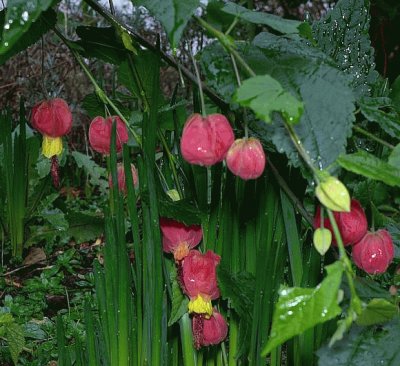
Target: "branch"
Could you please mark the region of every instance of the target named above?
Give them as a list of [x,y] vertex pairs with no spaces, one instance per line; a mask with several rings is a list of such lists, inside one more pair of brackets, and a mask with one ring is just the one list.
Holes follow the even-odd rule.
[[[177,70],[181,70],[182,74],[189,80],[200,87],[194,74],[184,66],[178,63],[175,59],[156,47],[140,35],[135,32],[134,30],[119,20],[105,8],[95,0],[83,0],[114,26],[119,28],[126,32],[137,42],[144,47],[155,53],[159,54],[162,59],[169,65],[173,67]],[[228,109],[229,105],[217,94],[205,84],[201,82],[201,87],[204,93],[217,105],[222,109]]]

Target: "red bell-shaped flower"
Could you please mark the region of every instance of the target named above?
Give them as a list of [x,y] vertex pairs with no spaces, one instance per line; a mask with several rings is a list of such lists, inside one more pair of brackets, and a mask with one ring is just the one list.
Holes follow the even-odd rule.
[[68,133],[72,126],[72,115],[68,105],[63,99],[59,98],[39,102],[33,107],[31,117],[31,123],[33,127],[43,135],[55,138],[56,137],[60,137]]
[[[126,178],[125,174],[124,165],[123,163],[118,163],[117,166],[117,170],[118,188],[123,194],[127,194]],[[138,185],[138,174],[136,168],[132,163],[131,165],[131,171],[133,180],[133,184],[136,189]],[[110,188],[114,187],[113,186],[112,177],[110,173],[108,179]]]
[[212,309],[211,300],[218,298],[220,295],[217,283],[216,272],[216,268],[220,261],[220,256],[211,251],[207,251],[207,253],[203,254],[196,250],[191,250],[188,255],[184,258],[182,266],[182,280],[184,292],[190,297],[189,308],[189,313],[205,314],[206,318],[212,315]]
[[190,249],[192,249],[198,245],[202,239],[202,230],[200,225],[193,225],[187,226],[184,224],[174,220],[167,218],[160,218],[160,225],[161,231],[163,235],[163,251],[169,253],[173,253],[174,257],[176,261],[180,261],[189,254]]
[[212,114],[204,118],[199,114],[193,114],[186,122],[183,131],[181,141],[181,152],[184,159],[188,162],[192,164],[204,166],[210,166],[222,161],[225,157],[228,150],[234,140],[234,135],[230,124],[226,117],[220,114]]
[[240,177],[244,180],[255,179],[261,176],[264,170],[266,162],[265,153],[259,140],[253,137],[249,138],[237,139],[231,146],[228,151],[226,158],[226,162],[229,169],[233,174]]
[[192,319],[192,326],[195,345],[197,349],[203,346],[207,346],[219,344],[221,342],[226,338],[228,331],[228,327],[226,321],[222,315],[214,307],[213,313],[209,319],[205,319],[201,316],[194,316]]
[[90,125],[89,130],[89,141],[92,148],[96,151],[102,154],[110,155],[111,140],[112,124],[114,120],[116,123],[116,149],[119,153],[122,149],[122,145],[128,141],[128,130],[124,122],[117,116],[112,116],[105,119],[99,115],[93,119]]
[[384,273],[393,259],[394,255],[394,245],[391,236],[387,230],[379,230],[375,232],[369,232],[357,243],[353,246],[352,257],[355,264],[369,274],[377,274]]
[[[358,201],[352,198],[350,212],[339,212],[333,211],[334,216],[338,226],[344,245],[346,246],[354,244],[361,240],[366,233],[368,228],[368,222],[364,210]],[[318,205],[314,221],[314,229],[321,227],[321,207]],[[332,234],[332,244],[337,245],[335,238],[329,219],[326,214],[324,221],[324,227],[330,230]]]

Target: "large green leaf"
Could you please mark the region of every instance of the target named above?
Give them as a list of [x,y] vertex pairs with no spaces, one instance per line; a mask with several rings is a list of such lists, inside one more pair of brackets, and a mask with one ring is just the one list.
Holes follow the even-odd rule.
[[[28,1],[22,0],[8,0],[6,13],[4,21],[4,26],[1,28],[3,31],[0,44],[0,55],[3,55],[9,52],[21,39],[28,31],[30,32],[31,25],[38,20],[42,12],[46,11],[55,1],[53,0],[32,0]],[[42,18],[39,26],[35,25],[35,36],[31,38],[36,40],[45,32],[50,28],[44,25],[46,18]],[[22,41],[27,43],[24,48],[33,42],[27,42],[28,38]],[[54,21],[54,17],[49,19],[50,23]],[[28,37],[33,36],[29,34]]]
[[165,0],[161,1],[155,0],[133,0],[134,5],[141,5],[147,8],[161,23],[164,27],[166,31],[173,48],[177,47],[185,27],[195,10],[200,4],[200,0],[187,0],[183,1],[179,0]]
[[[40,16],[35,22],[30,25],[29,31],[23,34],[19,37],[18,42],[13,45],[8,47],[4,52],[0,52],[0,65],[6,62],[10,58],[21,51],[25,50],[28,47],[39,40],[41,36],[52,28],[56,24],[57,18],[56,12],[51,9],[46,10],[48,11],[43,12]],[[4,29],[5,14],[5,10],[0,12],[0,29]],[[1,45],[2,39],[0,34],[0,43]]]
[[11,352],[11,357],[15,365],[17,365],[19,356],[23,349],[25,345],[24,331],[23,329],[19,324],[15,323],[12,323],[7,326],[6,337],[8,342],[9,348],[10,354]]
[[368,178],[384,182],[385,183],[390,186],[400,186],[400,169],[399,169],[363,150],[359,150],[358,152],[352,154],[342,155],[337,160],[342,167],[354,173],[362,175]]
[[317,353],[319,359],[318,366],[374,366],[378,365],[391,366],[396,366],[400,365],[399,341],[400,337],[400,324],[399,319],[397,319],[381,327],[372,326],[370,327],[362,327],[354,326],[351,330],[342,340],[335,343],[332,347],[326,346],[322,347]]
[[[185,199],[184,200],[174,201],[167,199],[161,198],[159,201],[159,208],[160,216],[173,219],[188,225],[201,224],[204,215],[197,209],[193,203]],[[144,195],[143,199],[146,199],[146,196]]]
[[188,311],[188,307],[189,299],[183,294],[177,279],[177,270],[173,266],[170,274],[170,278],[172,285],[172,306],[171,311],[170,318],[168,322],[168,326],[172,325],[176,322]]
[[281,17],[263,12],[259,11],[253,11],[241,6],[231,2],[227,2],[222,11],[249,22],[252,23],[266,25],[279,32],[284,34],[288,34],[299,33],[299,26],[304,23],[298,21],[286,19]]
[[68,234],[75,239],[76,243],[82,243],[88,241],[93,240],[101,236],[104,232],[104,217],[95,214],[82,212],[70,211],[66,215],[69,225]]
[[327,275],[323,281],[315,288],[303,288],[297,287],[289,288],[285,287],[280,290],[279,298],[274,311],[270,336],[267,343],[262,351],[263,356],[269,354],[273,349],[294,336],[300,334],[316,325],[327,321],[335,317],[341,313],[341,309],[338,305],[338,293],[344,268],[342,263],[338,261],[326,267]]
[[101,28],[97,27],[79,26],[76,30],[76,32],[81,39],[76,42],[80,47],[81,51],[85,56],[90,57],[98,58],[106,62],[119,65],[123,61],[125,60],[127,52],[117,34],[114,27]]
[[368,121],[370,121],[378,123],[384,131],[393,137],[400,138],[400,115],[394,107],[391,99],[386,97],[380,97],[374,98],[368,97],[364,97],[358,103],[360,107],[362,113]]
[[372,86],[377,79],[378,75],[374,68],[374,52],[369,37],[369,29],[370,21],[368,0],[339,0],[334,8],[313,25],[313,32],[319,47],[336,61],[338,66],[347,74],[352,78],[352,84],[355,88],[358,96],[369,94]]
[[283,89],[279,82],[268,75],[261,76],[256,76],[244,81],[242,85],[237,91],[235,98],[236,101],[243,106],[247,106],[255,112],[256,116],[268,123],[271,122],[271,115],[273,111],[280,112],[285,119],[290,124],[294,124],[298,122],[303,112],[303,104],[291,94]]
[[399,310],[398,306],[382,298],[373,298],[367,305],[363,310],[361,314],[357,317],[356,322],[359,325],[367,326],[386,322],[392,319],[399,314]]

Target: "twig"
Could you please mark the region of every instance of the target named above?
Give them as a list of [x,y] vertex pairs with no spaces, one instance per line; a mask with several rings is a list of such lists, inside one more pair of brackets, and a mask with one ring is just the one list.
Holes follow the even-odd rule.
[[187,68],[180,64],[172,57],[167,54],[152,44],[143,37],[135,32],[128,26],[120,21],[106,9],[104,7],[94,0],[85,0],[85,2],[101,15],[108,21],[117,27],[128,33],[133,39],[146,48],[151,51],[160,55],[161,58],[169,65],[173,67],[177,70],[181,72],[186,78],[200,87],[201,87],[205,94],[217,105],[222,109],[229,109],[229,104],[227,103],[217,94],[205,84],[198,85],[198,83],[195,75],[188,70]]

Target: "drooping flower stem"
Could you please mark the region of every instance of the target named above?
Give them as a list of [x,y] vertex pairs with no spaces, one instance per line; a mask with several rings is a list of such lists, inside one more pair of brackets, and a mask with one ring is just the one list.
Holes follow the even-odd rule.
[[201,112],[203,117],[205,117],[207,116],[206,112],[204,96],[202,88],[202,84],[199,71],[198,68],[197,63],[190,49],[190,54],[195,71],[195,75],[196,75],[199,92],[201,105]]

